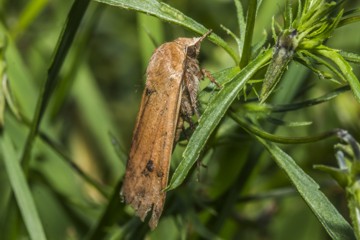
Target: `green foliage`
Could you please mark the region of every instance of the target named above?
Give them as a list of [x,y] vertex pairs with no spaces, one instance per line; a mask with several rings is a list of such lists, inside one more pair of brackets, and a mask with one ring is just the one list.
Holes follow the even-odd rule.
[[354,239],[354,234],[350,226],[334,207],[331,203],[321,191],[319,191],[319,187],[317,183],[304,172],[292,159],[292,158],[275,145],[260,139],[260,141],[270,153],[278,164],[280,168],[284,169],[292,182],[296,187],[299,193],[304,199],[322,224],[326,230],[333,239]]
[[[356,99],[360,102],[360,94],[358,90],[360,86],[359,81],[353,73],[350,65],[338,54],[338,50],[329,48],[323,45],[323,42],[329,38],[340,23],[343,15],[342,2],[336,3],[335,1],[327,2],[323,0],[317,1],[305,1],[304,5],[299,4],[296,17],[293,21],[292,14],[293,8],[286,6],[286,17],[284,18],[287,29],[282,29],[280,35],[277,39],[272,60],[265,76],[264,83],[261,92],[260,101],[264,102],[274,89],[280,80],[286,68],[292,59],[294,54],[300,53],[300,59],[314,71],[329,78],[334,78],[330,73],[320,73],[317,67],[312,64],[313,61],[318,62],[324,65],[333,72],[342,80],[348,81],[354,93]],[[340,68],[340,73],[335,69]],[[328,62],[334,62],[335,66]]]
[[4,157],[4,161],[7,173],[19,208],[24,222],[27,228],[29,235],[32,239],[38,239],[42,240],[46,239],[45,234],[34,203],[30,190],[23,173],[19,163],[14,149],[10,139],[8,135],[4,133],[4,137],[2,143],[2,152]]
[[360,192],[358,176],[360,172],[360,145],[350,134],[345,131],[340,131],[338,137],[345,143],[340,143],[335,146],[336,152],[336,157],[338,162],[339,168],[337,168],[321,165],[316,165],[315,168],[322,170],[328,173],[338,182],[341,187],[345,189],[349,208],[350,212],[350,216],[355,230],[356,238],[359,239],[360,235],[360,231],[359,227],[360,219],[359,214],[360,206]]
[[[231,2],[201,0],[197,1],[115,0],[96,0],[54,1],[33,0],[29,1],[5,1],[1,8],[0,41],[0,190],[0,230],[2,239],[184,239],[322,239],[327,235],[334,239],[359,239],[358,218],[359,203],[358,170],[360,129],[358,123],[360,94],[359,71],[360,56],[358,44],[359,5],[356,1],[290,0],[279,1],[235,0]],[[202,112],[191,138],[177,144],[174,153],[165,209],[157,229],[152,232],[121,201],[119,194],[126,163],[128,148],[141,94],[146,63],[156,44],[182,36],[198,36],[204,33],[213,28],[213,33],[207,38],[213,45],[203,42],[200,61],[220,84],[220,89],[205,81],[201,87],[200,99]],[[345,195],[354,229],[341,215],[347,215],[341,195]],[[339,194],[339,186],[329,182],[329,176],[312,168],[316,163],[316,168],[329,173],[345,191]],[[339,168],[334,168],[335,158],[330,149],[335,143]],[[345,143],[337,144],[338,136]]]

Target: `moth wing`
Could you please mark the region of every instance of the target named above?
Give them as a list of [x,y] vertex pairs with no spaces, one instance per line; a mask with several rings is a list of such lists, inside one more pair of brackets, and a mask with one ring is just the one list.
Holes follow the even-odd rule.
[[151,59],[147,71],[147,78],[146,87],[143,94],[139,113],[133,136],[132,143],[123,184],[122,191],[125,201],[135,209],[136,213],[143,221],[149,211],[152,211],[149,224],[152,229],[156,227],[164,206],[166,193],[162,190],[167,186],[170,162],[178,119],[181,99],[183,71],[186,57],[185,49],[174,42],[170,42],[162,45],[156,50]]

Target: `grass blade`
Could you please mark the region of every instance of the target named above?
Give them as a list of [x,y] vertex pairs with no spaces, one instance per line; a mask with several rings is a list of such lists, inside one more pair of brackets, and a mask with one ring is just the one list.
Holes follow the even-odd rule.
[[349,224],[336,209],[324,194],[319,189],[319,185],[298,166],[291,157],[284,152],[276,145],[257,137],[260,143],[262,143],[267,150],[272,156],[280,168],[284,170],[302,197],[318,219],[332,239],[346,240],[355,239],[353,230]]
[[24,221],[27,230],[29,234],[31,239],[36,240],[41,240],[46,239],[44,231],[38,214],[28,185],[24,174],[22,170],[18,161],[18,156],[16,156],[12,143],[8,135],[5,132],[2,137],[1,142],[2,151],[4,155],[4,161],[7,173],[18,205]]
[[341,51],[343,50],[339,51],[339,54],[346,60],[353,63],[359,64],[360,62],[360,55],[356,53],[343,51]]

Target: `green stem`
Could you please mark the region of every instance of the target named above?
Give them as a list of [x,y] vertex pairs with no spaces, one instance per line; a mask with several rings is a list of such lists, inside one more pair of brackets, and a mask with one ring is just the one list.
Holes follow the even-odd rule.
[[264,139],[270,140],[270,141],[279,143],[288,144],[295,144],[308,143],[326,139],[332,137],[336,137],[339,130],[340,129],[335,129],[327,132],[312,136],[300,137],[283,137],[268,133],[257,127],[253,124],[250,123],[246,121],[237,114],[232,111],[229,111],[230,116],[244,129],[248,132]]
[[256,13],[257,5],[257,0],[251,0],[249,3],[246,22],[246,30],[244,42],[243,51],[241,55],[240,67],[242,68],[246,66],[248,63],[250,59],[251,55],[251,46],[254,28],[255,22]]
[[348,187],[346,190],[346,193],[348,202],[348,206],[350,214],[351,221],[353,226],[355,235],[356,235],[356,239],[360,239],[360,219],[359,215],[360,213],[360,209],[358,208],[359,204],[360,203],[357,203],[356,199],[354,196],[354,191],[350,191],[352,190]]

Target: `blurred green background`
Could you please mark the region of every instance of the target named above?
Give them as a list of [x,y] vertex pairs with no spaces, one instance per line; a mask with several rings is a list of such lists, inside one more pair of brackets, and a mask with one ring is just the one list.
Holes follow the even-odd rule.
[[[46,235],[50,239],[82,239],[91,234],[108,202],[112,190],[123,176],[128,151],[144,84],[147,62],[157,45],[181,36],[198,36],[181,27],[160,21],[147,15],[102,4],[91,2],[58,77],[59,83],[50,101],[40,129],[55,142],[66,155],[89,177],[98,182],[103,193],[87,183],[74,168],[50,147],[48,142],[37,138],[32,154],[28,180]],[[329,239],[327,234],[304,202],[296,192],[285,175],[270,158],[241,128],[235,127],[232,120],[224,118],[219,129],[217,142],[202,158],[202,164],[207,166],[195,168],[190,179],[182,186],[168,194],[168,207],[157,229],[147,235],[147,239],[213,239],[216,235],[223,239]],[[9,86],[19,111],[29,119],[33,117],[35,106],[54,54],[55,48],[73,2],[68,0],[1,0],[0,10],[1,24],[0,33],[8,38],[5,57]],[[303,127],[278,127],[275,134],[285,136],[305,136],[336,128],[347,129],[356,139],[360,140],[360,107],[349,91],[333,100],[317,106],[288,113],[282,117],[284,121],[304,122],[311,121],[311,125]],[[347,207],[343,191],[325,173],[312,169],[314,164],[336,165],[333,148],[336,140],[325,140],[317,143],[298,145],[280,145],[301,167],[321,185],[322,189],[341,213],[348,219]],[[171,0],[165,2],[209,28],[236,48],[234,40],[219,26],[225,26],[238,34],[236,12],[233,0]],[[292,63],[271,100],[276,103],[286,103],[291,100],[288,89],[313,86],[296,100],[318,97],[339,85],[320,79],[298,63]],[[19,216],[3,161],[0,162],[0,239],[26,239],[26,231]],[[142,237],[148,230],[133,215],[133,211],[121,204],[114,213],[112,223],[101,239],[124,239],[125,235]],[[271,20],[273,16],[280,22],[285,1],[272,1],[264,0],[257,17],[253,41],[254,45],[266,37],[271,47]],[[205,40],[200,56],[201,66],[213,73],[234,66],[234,62],[224,50]],[[337,29],[326,45],[339,49],[360,53],[360,22],[351,25]],[[19,159],[29,130],[8,110],[5,113],[5,131],[11,135]],[[218,225],[216,215],[219,210],[226,211],[226,202],[223,197],[230,190],[239,195],[237,202],[225,215],[225,221]],[[180,160],[184,145],[180,143],[176,148],[172,160],[173,168]],[[346,9],[360,8],[360,1],[347,1]],[[275,127],[270,123],[264,123],[264,129],[271,131]],[[359,76],[359,66],[354,66],[354,72]],[[247,1],[243,1],[243,8],[247,10]],[[137,236],[131,229],[140,229]]]

